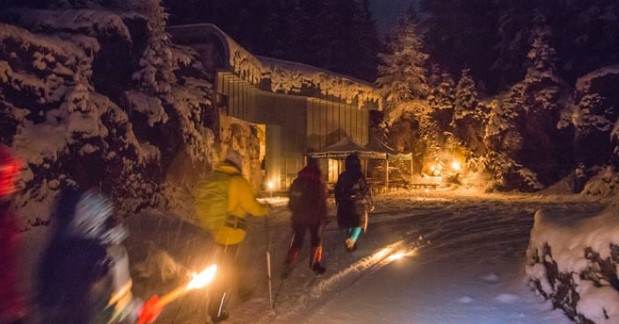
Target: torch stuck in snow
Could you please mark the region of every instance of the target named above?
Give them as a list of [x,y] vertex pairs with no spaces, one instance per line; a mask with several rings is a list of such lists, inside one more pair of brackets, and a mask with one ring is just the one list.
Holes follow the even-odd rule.
[[205,288],[207,286],[213,281],[216,275],[217,271],[217,265],[211,265],[199,273],[193,273],[191,281],[185,285],[177,288],[170,292],[160,298],[158,302],[158,306],[163,307],[193,290]]

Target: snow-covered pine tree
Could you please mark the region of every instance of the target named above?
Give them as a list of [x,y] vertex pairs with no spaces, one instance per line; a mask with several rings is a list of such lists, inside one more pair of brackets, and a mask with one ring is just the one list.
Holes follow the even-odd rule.
[[[569,150],[562,143],[566,142],[565,134],[557,130],[556,126],[560,118],[561,109],[567,98],[566,92],[567,88],[562,80],[557,76],[556,67],[556,52],[550,44],[552,35],[542,16],[538,15],[535,20],[537,23],[531,35],[531,45],[528,55],[528,67],[524,80],[516,84],[502,99],[491,113],[485,140],[490,149],[504,155],[501,159],[505,161],[510,158],[514,162],[501,164],[512,167],[521,166],[530,170],[541,183],[530,188],[518,188],[530,190],[547,185],[563,176],[569,166]],[[531,175],[530,171],[523,173],[516,170],[493,168],[500,173],[521,174]],[[514,178],[514,183],[534,183],[530,181],[522,182]]]
[[[417,32],[415,23],[410,16],[406,16],[398,25],[389,37],[388,52],[378,56],[381,63],[378,68],[377,86],[386,100],[386,118],[389,129],[389,139],[395,146],[408,151],[413,150],[419,154],[419,163],[426,154],[432,154],[438,146],[440,131],[432,114],[432,109],[426,100],[429,93],[429,89],[426,63],[428,56],[423,49],[423,42]],[[403,125],[407,127],[397,127]],[[409,143],[404,145],[400,143]]]
[[[537,76],[543,76],[552,77],[556,74],[557,66],[556,67],[557,55],[556,50],[550,45],[552,34],[550,28],[546,24],[533,29],[532,44],[527,56],[529,60],[529,68],[527,72],[527,77],[536,76],[532,74],[542,74]],[[542,24],[543,22],[543,18],[539,18]]]
[[171,43],[168,35],[166,31],[167,19],[168,16],[160,0],[134,0],[129,3],[130,8],[144,15],[148,18],[148,26],[150,30],[150,35],[147,46],[139,63],[141,70],[135,73],[133,77],[139,84],[141,88],[153,95],[169,93],[171,90],[171,84],[176,81],[173,71],[174,65],[171,48],[170,47]]
[[379,56],[381,63],[378,68],[379,76],[377,80],[377,84],[388,104],[391,107],[403,102],[416,99],[425,99],[428,95],[427,72],[425,67],[428,56],[423,50],[423,43],[420,36],[417,32],[416,23],[407,17],[399,23],[394,32],[388,45],[388,53],[380,54]]
[[470,150],[477,155],[485,153],[485,145],[483,145],[483,139],[487,117],[487,112],[485,107],[480,101],[479,95],[475,81],[468,69],[464,69],[455,90],[455,96],[453,126],[455,136]]
[[463,68],[468,67],[476,77],[490,88],[495,89],[494,74],[490,72],[490,64],[496,56],[493,49],[497,36],[496,27],[497,13],[499,6],[503,6],[506,1],[488,0],[452,0],[448,1],[426,0],[414,1],[420,13],[420,32],[425,36],[425,49],[434,62],[438,63],[444,70],[454,76],[458,75]]
[[454,110],[455,108],[454,117],[454,122],[457,122],[466,118],[471,117],[475,119],[481,118],[482,113],[479,104],[479,96],[475,82],[472,77],[469,69],[463,69],[460,79],[456,87]]
[[352,34],[353,47],[349,49],[349,59],[354,59],[352,72],[355,71],[354,75],[368,81],[374,81],[377,75],[378,55],[380,44],[378,33],[375,22],[371,14],[369,0],[355,0],[356,11],[353,18],[354,26],[354,30]]
[[431,90],[427,99],[432,111],[432,117],[439,128],[440,132],[451,132],[452,130],[451,124],[454,112],[455,92],[455,82],[449,73],[441,71],[438,67],[432,67],[433,74],[429,77],[431,81],[430,86]]

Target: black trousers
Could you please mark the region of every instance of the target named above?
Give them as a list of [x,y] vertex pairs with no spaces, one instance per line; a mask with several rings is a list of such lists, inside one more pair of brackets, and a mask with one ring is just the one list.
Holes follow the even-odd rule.
[[317,247],[322,245],[322,224],[307,225],[303,224],[293,224],[293,236],[292,246],[301,249],[304,242],[305,234],[309,231],[310,235],[310,239],[311,247]]
[[218,278],[210,291],[210,295],[208,309],[209,314],[212,319],[220,318],[226,312],[226,308],[229,302],[232,292],[237,285],[239,280],[238,257],[240,248],[240,244],[235,245],[229,245],[225,246],[221,245],[216,245],[213,258],[214,262],[218,265]]
[[304,242],[305,235],[309,231],[312,250],[310,254],[310,266],[316,263],[320,263],[322,260],[322,236],[323,224],[319,223],[310,225],[306,224],[293,223],[292,227],[293,229],[293,236],[290,248],[287,257],[286,262],[290,264],[296,261]]

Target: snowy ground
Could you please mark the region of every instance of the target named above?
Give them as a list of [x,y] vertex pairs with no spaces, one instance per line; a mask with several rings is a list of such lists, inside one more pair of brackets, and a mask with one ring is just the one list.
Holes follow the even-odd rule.
[[[231,323],[568,323],[567,318],[547,305],[528,288],[524,279],[524,260],[534,213],[539,207],[587,218],[603,208],[599,204],[563,198],[559,200],[532,196],[449,197],[440,195],[430,195],[413,199],[405,195],[392,195],[378,200],[378,207],[370,222],[369,233],[362,238],[359,249],[351,255],[344,250],[342,234],[333,221],[325,231],[326,264],[329,272],[317,279],[307,268],[307,246],[303,258],[289,279],[282,281],[278,276],[289,239],[288,214],[284,207],[275,208],[271,218],[273,253],[275,310],[268,310],[264,264],[265,237],[262,220],[251,223],[252,234],[248,239],[243,255],[247,272],[244,282],[245,295],[231,306]],[[195,228],[164,216],[134,217],[131,224],[134,239],[129,244],[133,260],[144,259],[144,242],[150,240],[167,247],[167,251],[180,263],[190,268],[199,268],[208,261],[195,258],[208,254],[209,243]],[[195,293],[172,305],[162,314],[159,323],[205,323],[205,294]],[[143,295],[172,288],[172,284],[151,289],[137,280],[137,293]],[[400,259],[395,258],[401,253],[406,255]]]

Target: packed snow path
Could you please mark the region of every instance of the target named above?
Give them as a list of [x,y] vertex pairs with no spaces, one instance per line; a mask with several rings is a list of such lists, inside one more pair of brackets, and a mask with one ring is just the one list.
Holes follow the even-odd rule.
[[[327,274],[317,279],[307,268],[307,246],[297,267],[289,278],[283,282],[278,276],[289,239],[288,214],[283,207],[273,213],[271,224],[274,277],[275,310],[269,311],[264,273],[264,234],[261,221],[252,225],[253,235],[248,239],[245,256],[247,266],[253,274],[245,285],[253,293],[232,305],[230,323],[498,323],[570,323],[561,313],[553,310],[528,288],[524,276],[525,255],[535,210],[544,208],[572,215],[590,216],[602,209],[599,204],[563,200],[562,202],[525,196],[484,198],[434,196],[413,198],[409,196],[392,196],[379,199],[377,210],[370,220],[369,233],[361,238],[359,249],[350,255],[344,250],[342,234],[333,220],[325,230],[325,242]],[[205,296],[194,295],[176,303],[163,314],[159,323],[205,323]],[[180,234],[180,226],[162,226]],[[183,231],[181,241],[186,241],[191,235]]]

